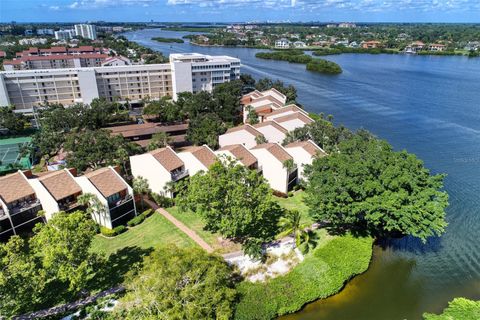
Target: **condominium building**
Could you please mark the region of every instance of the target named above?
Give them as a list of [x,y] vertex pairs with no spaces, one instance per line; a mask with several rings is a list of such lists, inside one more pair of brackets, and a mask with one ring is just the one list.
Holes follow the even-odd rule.
[[198,146],[190,147],[179,153],[178,152],[178,156],[183,162],[190,175],[192,176],[201,171],[206,172],[217,160],[216,156],[208,146],[204,145],[202,146]]
[[175,99],[178,93],[185,92],[211,91],[216,85],[238,79],[240,75],[240,59],[228,57],[215,57],[197,54],[170,55],[170,63],[161,64],[116,66],[30,70],[6,71],[0,72],[0,106],[14,105],[19,112],[31,112],[32,108],[47,103],[60,103],[64,105],[71,105],[75,103],[89,103],[96,98],[105,98],[110,101],[124,101],[128,98],[131,103],[139,102],[145,98],[157,99],[164,96],[169,96]]
[[292,157],[294,161],[298,168],[298,178],[301,180],[306,180],[306,175],[305,177],[304,170],[306,165],[311,165],[314,159],[318,157],[323,157],[327,155],[326,152],[317,145],[311,140],[305,141],[299,141],[288,144],[284,148]]
[[96,40],[97,38],[96,30],[95,25],[87,24],[78,24],[74,26],[75,34],[76,36],[80,36],[87,39]]
[[60,30],[54,32],[55,38],[57,40],[65,40],[67,41],[75,37],[75,30]]

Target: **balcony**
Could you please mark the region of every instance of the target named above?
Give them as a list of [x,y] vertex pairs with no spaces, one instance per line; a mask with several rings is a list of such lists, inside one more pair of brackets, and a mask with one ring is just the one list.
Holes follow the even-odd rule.
[[110,208],[110,217],[111,221],[113,221],[127,214],[127,213],[134,212],[135,207],[134,206],[134,202],[132,197],[128,196],[122,203],[112,208]]
[[59,209],[62,211],[69,212],[74,209],[80,206],[76,200],[74,201],[72,201],[63,203],[59,203]]
[[119,200],[115,202],[109,203],[109,209],[111,210],[122,205],[127,202],[131,200],[132,198],[133,197],[129,194],[127,194],[124,198]]
[[171,177],[172,181],[176,182],[177,181],[182,179],[190,175],[188,170],[182,170],[180,171],[175,171],[171,172]]
[[37,207],[41,205],[40,201],[37,199],[33,199],[35,200],[25,201],[17,204],[8,209],[11,215],[17,214],[31,209]]

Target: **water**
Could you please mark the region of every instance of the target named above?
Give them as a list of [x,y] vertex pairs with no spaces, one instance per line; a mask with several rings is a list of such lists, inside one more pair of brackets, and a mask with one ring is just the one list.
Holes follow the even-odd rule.
[[342,65],[344,72],[338,76],[326,76],[305,71],[304,65],[256,59],[254,55],[259,50],[239,48],[201,47],[185,44],[160,44],[149,39],[154,36],[181,37],[187,33],[154,30],[142,30],[127,34],[128,38],[167,54],[171,52],[197,52],[215,55],[224,54],[239,57],[242,61],[242,72],[252,74],[255,78],[268,77],[281,80],[297,88],[300,103],[309,111],[334,115],[335,123],[341,123],[352,129],[363,127],[389,142],[398,150],[404,149],[417,154],[434,173],[446,172],[445,187],[450,196],[450,205],[447,211],[448,229],[441,238],[430,239],[425,246],[411,237],[393,241],[375,247],[373,263],[366,273],[353,279],[342,292],[330,298],[307,305],[303,310],[283,319],[335,319],[350,320],[420,319],[423,312],[440,312],[452,298],[461,296],[480,300],[480,59],[469,59],[465,57],[439,57],[396,55],[343,55],[326,57]]

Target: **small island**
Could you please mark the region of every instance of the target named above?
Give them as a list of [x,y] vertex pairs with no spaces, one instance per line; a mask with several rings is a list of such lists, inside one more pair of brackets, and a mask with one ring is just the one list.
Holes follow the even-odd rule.
[[303,53],[303,51],[297,50],[265,52],[258,53],[255,55],[257,58],[283,61],[287,61],[291,63],[295,63],[306,64],[306,69],[310,71],[327,74],[339,74],[343,72],[342,68],[338,64],[334,62],[318,58],[314,58],[311,56]]
[[183,39],[173,38],[155,37],[151,38],[151,39],[158,42],[167,43],[184,43],[184,41]]

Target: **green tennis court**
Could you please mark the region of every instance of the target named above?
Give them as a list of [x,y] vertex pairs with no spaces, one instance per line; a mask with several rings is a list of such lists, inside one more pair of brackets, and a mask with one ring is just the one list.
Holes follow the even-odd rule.
[[28,169],[31,167],[31,163],[29,155],[23,156],[20,155],[20,151],[23,146],[28,145],[31,141],[31,137],[20,137],[16,138],[0,139],[0,172],[4,171],[8,171],[12,169],[12,165],[18,164],[23,169]]

